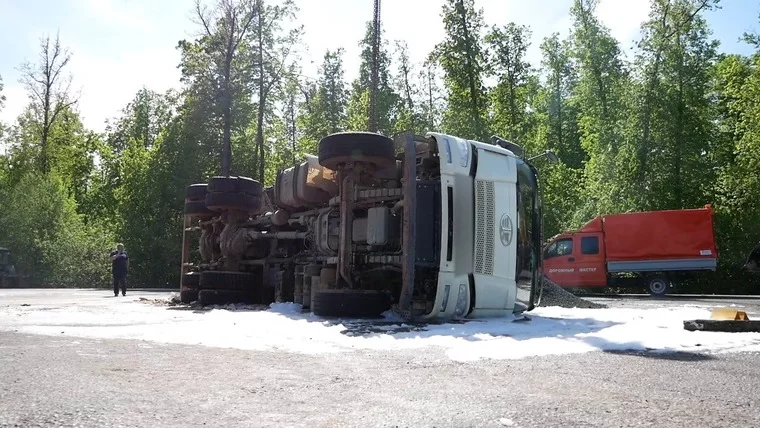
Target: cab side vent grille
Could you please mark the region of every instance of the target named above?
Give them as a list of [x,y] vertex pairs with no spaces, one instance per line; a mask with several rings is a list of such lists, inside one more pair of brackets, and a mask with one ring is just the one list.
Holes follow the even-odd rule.
[[475,272],[484,275],[493,275],[494,263],[495,210],[494,184],[492,181],[476,180],[476,226],[475,265]]

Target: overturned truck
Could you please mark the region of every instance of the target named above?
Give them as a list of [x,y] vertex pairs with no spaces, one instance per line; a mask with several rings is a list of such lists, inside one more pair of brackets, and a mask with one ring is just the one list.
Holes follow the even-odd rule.
[[295,302],[316,315],[330,317],[376,317],[391,309],[408,319],[429,320],[495,316],[532,310],[540,296],[541,212],[537,171],[521,154],[521,147],[493,136],[490,144],[432,132],[422,136],[405,133],[393,139],[374,133],[348,132],[328,135],[319,142],[318,156],[307,155],[302,163],[278,173],[274,185],[265,189],[260,183],[247,177],[213,176],[207,184],[191,184],[186,191],[181,300],[203,304]]

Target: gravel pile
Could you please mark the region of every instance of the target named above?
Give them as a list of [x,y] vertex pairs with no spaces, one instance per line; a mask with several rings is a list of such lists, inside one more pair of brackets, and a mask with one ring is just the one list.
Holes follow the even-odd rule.
[[605,308],[608,306],[588,301],[576,296],[562,288],[548,279],[544,278],[543,290],[539,307],[557,306],[567,308],[575,308],[594,309]]

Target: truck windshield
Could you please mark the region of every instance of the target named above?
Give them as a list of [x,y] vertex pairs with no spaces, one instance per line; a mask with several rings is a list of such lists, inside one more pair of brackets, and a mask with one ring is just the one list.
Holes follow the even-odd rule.
[[537,182],[535,170],[530,164],[518,159],[517,164],[517,206],[518,210],[517,233],[517,260],[516,273],[517,293],[515,301],[515,311],[529,310],[533,308],[533,302],[536,297],[533,292],[536,288],[540,256],[540,224]]

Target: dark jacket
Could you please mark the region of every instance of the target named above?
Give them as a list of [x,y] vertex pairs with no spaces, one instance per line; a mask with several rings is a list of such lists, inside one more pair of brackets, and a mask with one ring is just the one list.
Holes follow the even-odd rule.
[[112,271],[113,275],[126,276],[128,269],[128,255],[126,251],[124,251],[120,254],[116,251],[112,251],[110,256],[118,255],[118,257],[112,261]]

